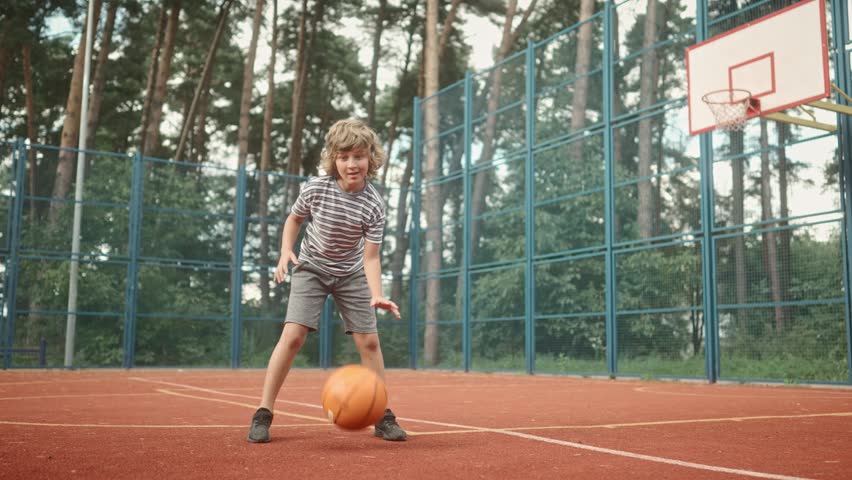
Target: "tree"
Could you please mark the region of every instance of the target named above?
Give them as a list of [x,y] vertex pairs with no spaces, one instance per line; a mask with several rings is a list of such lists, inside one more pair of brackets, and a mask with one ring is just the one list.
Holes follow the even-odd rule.
[[148,125],[152,114],[152,108],[156,83],[158,76],[158,69],[161,55],[163,34],[166,28],[166,7],[164,3],[160,9],[158,19],[156,32],[154,36],[154,42],[151,49],[150,63],[145,91],[144,101],[142,109],[140,142],[139,144],[140,152],[144,155],[147,142]]
[[278,19],[277,1],[273,1],[272,34],[270,45],[270,58],[267,73],[267,93],[264,108],[263,135],[259,179],[259,191],[258,214],[261,219],[260,232],[260,261],[261,265],[260,282],[262,308],[266,311],[270,308],[270,299],[269,276],[267,267],[270,263],[269,252],[269,240],[268,225],[266,219],[269,215],[268,211],[269,193],[269,180],[266,174],[270,169],[272,153],[272,126],[274,111],[275,74],[278,33],[277,23]]
[[[742,232],[742,225],[744,225],[744,160],[742,156],[744,149],[744,135],[742,131],[729,131],[731,162],[732,184],[732,224],[738,227],[738,231]],[[737,304],[746,304],[748,295],[748,284],[746,272],[746,257],[745,236],[737,235],[734,240],[735,282]]]
[[[496,114],[501,96],[503,70],[499,67],[492,70],[489,80],[490,86],[488,92],[487,109],[482,151],[476,165],[492,162],[496,148],[495,139],[497,120]],[[502,29],[501,42],[495,58],[495,64],[499,64],[509,53],[516,43],[526,25],[531,12],[535,9],[537,0],[533,0],[523,15],[517,27],[513,26],[514,18],[517,12],[517,0],[509,0]],[[490,176],[490,170],[481,170],[475,177],[472,193],[471,213],[473,220],[470,230],[470,243],[469,248],[471,259],[474,256],[480,235],[479,218],[483,210],[485,201],[488,196],[487,186],[491,183]]]
[[[83,74],[86,36],[90,34],[84,26],[76,54],[65,111],[58,163],[51,197],[57,199],[65,199],[70,189],[72,178],[75,156],[80,126],[80,116],[82,105],[82,89],[89,87],[83,85]],[[55,225],[65,204],[61,202],[51,202],[48,216],[51,226]],[[100,12],[101,0],[95,0],[92,25],[97,26]]]
[[[790,125],[784,122],[775,122],[777,132],[778,178],[780,218],[785,219],[790,216],[788,197],[788,180],[789,168],[786,150],[786,144],[789,133]],[[780,239],[778,251],[778,269],[780,276],[781,299],[786,302],[790,300],[791,246],[791,230],[787,227],[779,231]],[[781,320],[785,324],[792,318],[791,306],[783,306]],[[786,227],[790,224],[786,219],[778,223],[782,227]]]
[[[782,300],[781,287],[777,262],[777,248],[775,231],[770,230],[762,232],[762,237],[764,268],[768,278],[771,291],[771,299],[774,305],[776,329],[779,333],[784,327],[784,318],[783,307],[779,304]],[[765,222],[774,218],[772,211],[771,178],[769,155],[769,146],[766,120],[760,119],[761,168],[760,179],[761,220]],[[767,224],[764,228],[771,228],[773,224]]]
[[86,144],[88,149],[93,149],[95,136],[99,123],[102,102],[106,76],[106,65],[111,49],[112,38],[115,22],[119,2],[115,0],[109,3],[106,20],[101,40],[100,49],[98,53],[93,82],[92,91],[87,118],[88,118],[87,137]]
[[373,48],[370,72],[370,76],[369,95],[367,103],[367,123],[372,126],[375,121],[375,112],[377,88],[377,77],[379,61],[381,54],[381,39],[384,28],[387,6],[387,0],[379,0],[379,6],[376,15],[376,19],[375,30],[373,38]]
[[[27,137],[32,145],[37,144],[36,121],[36,110],[34,101],[34,97],[32,77],[31,52],[31,46],[26,43],[22,46],[22,59],[26,98],[27,126]],[[28,150],[28,186],[29,194],[33,196],[30,200],[31,220],[35,219],[36,203],[35,198],[37,168],[35,147]]]
[[[640,109],[645,110],[655,103],[656,99],[655,91],[658,83],[658,62],[656,49],[651,48],[657,41],[657,0],[648,0],[646,10],[644,22],[644,38],[643,47],[647,49],[642,58],[640,98]],[[654,208],[650,181],[644,180],[638,184],[638,204],[637,221],[640,238],[650,238],[653,234],[653,221],[652,216]],[[638,136],[639,148],[639,165],[638,176],[643,179],[651,175],[652,137],[652,118],[640,119]]]
[[[588,99],[588,80],[586,76],[589,70],[590,60],[592,52],[592,22],[587,22],[579,28],[575,66],[575,76],[578,80],[574,92],[571,111],[571,132],[577,132],[585,126],[586,120],[586,107]],[[582,22],[588,19],[593,15],[595,7],[595,0],[581,0],[579,21]],[[582,152],[583,142],[578,141],[573,144],[572,158],[577,162],[582,161]]]
[[[440,187],[433,186],[426,188],[423,205],[427,221],[425,268],[425,272],[438,272],[441,266],[442,238],[441,234]],[[426,29],[424,47],[424,96],[429,97],[437,93],[439,70],[437,20],[438,22],[438,0],[428,0],[426,10]],[[424,347],[424,358],[427,365],[435,365],[439,361],[438,348],[438,329],[440,293],[439,282],[433,280],[426,283]],[[438,133],[438,103],[433,101],[425,105],[424,111],[423,134],[425,139],[435,138]],[[433,144],[425,149],[426,157],[424,172],[424,180],[428,181],[438,176],[440,159],[438,151]]]
[[169,9],[169,14],[165,29],[165,33],[161,55],[151,61],[157,61],[156,74],[156,82],[154,83],[153,94],[150,101],[150,116],[145,127],[144,143],[141,151],[143,155],[157,155],[160,147],[160,130],[163,114],[163,108],[166,99],[167,85],[171,71],[171,66],[176,44],[176,37],[179,24],[181,5],[181,0],[174,0]]
[[202,96],[206,96],[209,89],[212,68],[215,61],[216,55],[222,34],[227,21],[229,11],[234,2],[231,0],[224,0],[220,6],[216,30],[208,51],[206,59],[202,70],[201,79],[196,88],[189,110],[185,116],[176,152],[174,159],[180,161],[183,155],[189,133],[193,128],[194,122],[196,118],[196,111]]
[[[299,175],[301,170],[302,164],[303,131],[305,123],[305,107],[307,96],[308,85],[307,85],[313,51],[318,32],[321,27],[325,10],[325,0],[316,0],[314,12],[311,18],[310,32],[307,31],[308,4],[307,0],[303,0],[299,24],[296,71],[297,75],[293,85],[289,159],[287,173],[294,176]],[[298,183],[293,181],[287,204],[291,204],[296,200]]]
[[[392,288],[392,298],[398,298],[402,291],[402,270],[410,239],[406,236],[405,229],[408,222],[408,196],[411,185],[413,168],[414,152],[410,151],[405,157],[405,163],[400,181],[400,193],[397,200],[397,229],[394,254],[391,263],[391,271],[393,279]],[[409,29],[409,48],[406,54],[406,62],[397,87],[397,100],[395,104],[388,136],[388,155],[392,154],[393,141],[395,140],[395,125],[402,103],[402,93],[408,91],[405,98],[413,98],[413,93],[403,86],[412,79],[407,78],[409,56],[415,30],[419,19],[417,15],[418,3],[414,2],[411,6],[411,21]],[[457,16],[460,1],[454,0],[443,24],[438,42],[438,63],[439,63],[453,30],[454,22]],[[418,96],[423,97],[425,87],[424,68],[425,50],[426,46],[424,42],[421,60],[418,64],[416,91]],[[382,184],[384,183],[388,169],[384,168]]]
[[242,95],[240,105],[239,127],[238,140],[238,165],[245,165],[248,152],[249,118],[249,112],[251,105],[251,98],[254,80],[254,65],[257,47],[259,32],[263,17],[264,0],[256,0],[255,10],[250,45],[245,63],[242,86]]

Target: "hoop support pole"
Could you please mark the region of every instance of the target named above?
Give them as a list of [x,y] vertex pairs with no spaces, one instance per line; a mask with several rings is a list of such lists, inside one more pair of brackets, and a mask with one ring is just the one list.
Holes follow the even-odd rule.
[[819,100],[817,101],[810,102],[806,105],[813,107],[848,115],[852,115],[852,106],[842,105],[831,102]]
[[852,102],[852,98],[848,95],[834,83],[832,81],[831,85],[832,89],[836,91],[839,95],[843,96],[847,101]]
[[818,122],[800,118],[778,112],[774,113],[762,115],[762,117],[767,119],[800,125],[823,130],[833,133],[837,131],[837,126],[835,125]]

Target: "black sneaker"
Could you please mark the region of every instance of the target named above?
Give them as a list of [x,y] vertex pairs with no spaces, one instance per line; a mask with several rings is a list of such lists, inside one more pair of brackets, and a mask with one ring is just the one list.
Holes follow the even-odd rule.
[[249,442],[256,443],[265,443],[270,441],[269,428],[273,419],[273,415],[271,411],[265,408],[259,408],[253,416],[247,439]]
[[398,424],[395,416],[390,409],[386,409],[384,417],[375,425],[375,430],[374,435],[377,437],[381,437],[385,440],[392,441],[402,441],[406,440],[407,434]]

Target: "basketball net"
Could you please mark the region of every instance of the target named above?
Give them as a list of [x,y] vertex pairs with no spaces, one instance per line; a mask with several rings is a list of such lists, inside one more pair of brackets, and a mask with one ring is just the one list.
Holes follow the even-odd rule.
[[712,91],[702,96],[702,101],[706,103],[711,110],[716,120],[716,128],[729,131],[740,131],[744,130],[747,117],[747,113],[751,103],[751,95],[748,90],[738,89],[723,89]]

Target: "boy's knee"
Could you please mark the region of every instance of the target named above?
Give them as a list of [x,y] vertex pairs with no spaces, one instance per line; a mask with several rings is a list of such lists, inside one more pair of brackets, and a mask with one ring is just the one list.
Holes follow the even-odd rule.
[[358,343],[361,349],[367,351],[372,352],[376,352],[380,350],[380,345],[378,335],[374,334],[368,334],[366,335],[360,336]]
[[278,343],[282,343],[285,348],[299,350],[304,344],[306,339],[306,335],[299,331],[294,331],[285,329],[280,338]]

